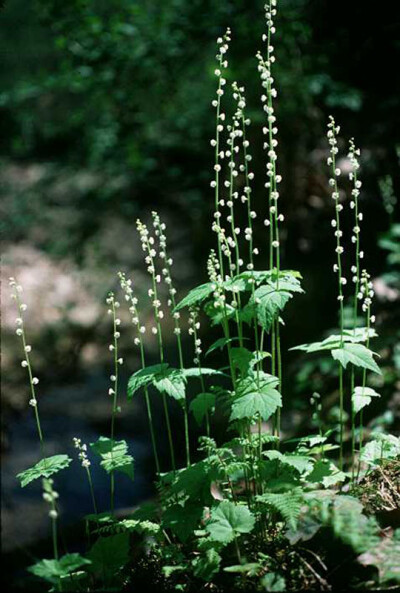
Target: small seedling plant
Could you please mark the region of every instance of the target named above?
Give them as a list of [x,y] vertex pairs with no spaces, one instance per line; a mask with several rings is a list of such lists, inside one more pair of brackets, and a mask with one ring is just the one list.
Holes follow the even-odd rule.
[[[381,373],[371,343],[374,337],[373,286],[365,267],[360,235],[362,219],[359,202],[361,186],[358,148],[350,139],[347,157],[351,165],[345,193],[341,186],[339,127],[331,116],[327,132],[327,164],[332,201],[333,273],[337,276],[338,330],[319,342],[294,347],[308,354],[323,353],[337,363],[338,422],[327,429],[323,420],[324,394],[313,393],[309,404],[316,432],[289,440],[282,438],[281,413],[285,403],[285,370],[282,364],[281,328],[287,303],[303,294],[301,273],[282,266],[280,229],[285,217],[280,212],[280,176],[278,166],[278,130],[274,104],[277,94],[273,73],[276,0],[270,0],[265,7],[266,27],[264,51],[256,54],[264,118],[265,182],[264,240],[268,250],[267,265],[259,269],[260,253],[255,241],[254,220],[260,215],[252,208],[253,174],[245,90],[238,82],[227,83],[230,29],[217,41],[216,95],[211,104],[215,110],[214,171],[210,185],[214,200],[213,229],[216,249],[210,252],[207,265],[208,281],[194,288],[179,301],[173,279],[173,262],[169,254],[166,225],[154,211],[149,225],[136,221],[149,279],[148,293],[153,321],[144,323],[134,282],[119,272],[120,294],[108,293],[106,303],[112,326],[109,347],[111,370],[109,392],[111,411],[109,434],[88,445],[76,437],[73,443],[87,481],[94,512],[84,518],[90,543],[86,553],[59,554],[57,475],[73,462],[66,453],[48,457],[39,413],[38,378],[34,376],[24,322],[27,306],[22,300],[22,288],[14,278],[9,281],[18,311],[16,323],[24,354],[22,364],[28,373],[32,406],[40,444],[40,461],[18,475],[22,487],[42,479],[44,500],[48,503],[53,543],[53,558],[39,561],[28,570],[48,583],[52,591],[134,589],[138,566],[149,562],[149,577],[163,590],[192,591],[331,589],[322,543],[317,553],[306,546],[322,532],[351,549],[352,555],[378,567],[380,586],[399,582],[399,531],[383,537],[376,516],[367,513],[353,490],[374,469],[399,458],[400,444],[395,436],[379,433],[364,441],[363,410],[379,395],[368,383],[369,374]],[[118,440],[118,412],[122,400],[144,397],[158,493],[154,501],[123,517],[115,512],[115,491],[118,474],[124,473],[134,482],[134,462],[125,440]],[[132,373],[128,385],[121,384],[120,371],[124,362],[120,346],[121,331],[131,332],[141,366]],[[109,509],[99,509],[90,464],[99,463],[109,477]],[[165,317],[176,346],[176,367],[169,364],[165,354]],[[166,440],[161,443],[154,424],[154,398],[160,398]],[[149,366],[146,345],[149,332],[157,341],[158,362]],[[353,218],[351,242],[343,236],[342,216],[347,207]],[[217,341],[205,344],[207,323],[220,331]],[[119,312],[126,305],[131,321],[130,328],[122,329]],[[193,426],[202,433],[195,451],[189,434]],[[215,413],[226,418],[229,432],[218,430]],[[171,400],[179,403],[180,417],[172,423]],[[184,437],[184,455],[177,455],[177,432]],[[167,442],[168,466],[163,468],[160,447]],[[226,94],[233,100],[234,110],[225,109]],[[350,323],[344,314],[346,302],[351,308]],[[240,228],[237,221],[246,219],[246,228]],[[188,336],[194,349],[188,353]],[[223,357],[223,365],[212,364]]]

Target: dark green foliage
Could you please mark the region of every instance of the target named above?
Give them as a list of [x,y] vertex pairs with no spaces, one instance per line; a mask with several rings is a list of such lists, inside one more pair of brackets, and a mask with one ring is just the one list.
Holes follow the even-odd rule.
[[129,559],[129,533],[121,533],[106,537],[99,537],[88,553],[88,557],[91,562],[90,571],[97,575],[106,584],[116,584],[119,580],[118,576],[120,571],[127,563]]
[[53,559],[49,560],[43,559],[27,569],[33,574],[45,580],[54,585],[58,585],[60,581],[66,580],[67,589],[79,579],[79,574],[76,574],[79,569],[91,565],[91,560],[84,558],[76,553],[63,555],[59,560]]

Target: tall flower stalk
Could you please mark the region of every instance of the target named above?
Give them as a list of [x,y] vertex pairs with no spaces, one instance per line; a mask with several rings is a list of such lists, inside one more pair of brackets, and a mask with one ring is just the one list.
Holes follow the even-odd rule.
[[[273,63],[275,62],[274,49],[272,38],[276,31],[274,20],[277,14],[276,5],[276,0],[271,0],[265,4],[265,13],[267,28],[267,33],[263,35],[263,40],[266,44],[266,58],[262,56],[261,52],[257,52],[258,68],[261,79],[261,84],[264,90],[261,99],[267,118],[267,124],[263,129],[263,133],[266,137],[263,146],[267,153],[267,163],[266,167],[267,179],[265,187],[268,191],[268,205],[269,213],[264,222],[269,229],[269,269],[276,274],[276,290],[279,290],[280,264],[280,241],[279,224],[285,218],[279,213],[278,202],[279,197],[278,184],[283,180],[277,172],[277,155],[276,150],[278,143],[276,136],[278,131],[273,101],[277,96],[277,92],[272,74]],[[280,390],[282,393],[282,365],[280,335],[279,314],[272,320],[271,335],[271,370],[273,375],[278,374]],[[280,433],[280,408],[277,409],[275,420],[275,433],[278,437]]]
[[[336,262],[333,267],[333,271],[337,274],[338,286],[339,315],[340,333],[340,347],[343,348],[344,312],[344,302],[343,288],[347,281],[343,274],[342,257],[344,249],[341,243],[341,239],[343,234],[340,227],[340,213],[344,207],[339,202],[338,178],[342,172],[336,163],[336,156],[338,152],[337,141],[336,135],[340,132],[340,127],[335,125],[334,117],[330,116],[329,120],[327,136],[330,147],[330,155],[328,158],[327,163],[331,170],[331,176],[329,180],[329,184],[332,189],[332,197],[335,203],[335,216],[331,222],[334,232],[336,246],[335,250],[336,256]],[[339,460],[340,468],[343,469],[343,449],[344,397],[343,374],[343,367],[339,362],[339,402],[340,410],[339,414],[340,432],[340,455]]]
[[[219,219],[221,215],[220,208],[220,183],[221,161],[223,157],[223,153],[220,148],[220,137],[224,129],[225,114],[221,108],[221,100],[224,93],[224,87],[226,84],[226,80],[224,73],[228,66],[228,62],[226,56],[229,46],[231,32],[229,27],[224,36],[217,39],[218,51],[216,58],[218,66],[215,70],[215,74],[218,79],[218,87],[216,93],[216,98],[212,101],[212,105],[216,110],[216,130],[215,137],[211,141],[211,146],[215,148],[214,178],[211,182],[211,186],[214,190],[215,208],[214,217],[217,224],[219,224]],[[218,259],[222,276],[224,278],[224,271],[220,238],[217,230],[218,244]],[[213,224],[213,230],[216,230]]]
[[[351,268],[352,275],[352,280],[354,285],[353,304],[353,329],[355,335],[358,322],[358,306],[360,287],[360,262],[364,255],[360,248],[360,226],[363,216],[359,209],[359,196],[362,183],[358,178],[359,163],[358,158],[360,155],[360,150],[355,147],[354,139],[349,140],[349,149],[348,156],[351,166],[351,170],[349,173],[349,179],[352,184],[350,207],[354,212],[354,224],[353,229],[352,242],[355,246],[355,255],[354,263]],[[356,438],[355,415],[353,401],[353,396],[355,385],[355,367],[352,365],[351,374],[351,432],[353,477],[354,477],[355,459]]]
[[[109,349],[113,356],[113,372],[110,377],[111,385],[108,392],[112,399],[111,428],[110,432],[111,446],[111,456],[112,458],[115,441],[115,421],[118,410],[118,397],[119,375],[119,366],[123,364],[123,358],[119,357],[118,348],[118,341],[120,337],[119,327],[122,321],[117,316],[117,310],[120,306],[120,303],[115,299],[114,294],[110,292],[106,300],[107,305],[109,306],[108,313],[112,318],[113,330],[113,338],[112,342],[109,346]],[[115,488],[115,479],[114,472],[113,469],[110,473],[110,489],[111,511],[113,514],[114,510]]]
[[[164,364],[164,356],[161,321],[164,317],[164,313],[161,308],[161,302],[159,298],[157,285],[161,283],[161,276],[157,274],[154,259],[158,255],[154,247],[155,243],[154,237],[150,235],[147,227],[139,220],[137,220],[137,227],[140,237],[142,248],[145,254],[145,261],[147,265],[147,270],[150,275],[152,287],[148,290],[148,294],[151,300],[153,308],[155,324],[151,329],[152,333],[157,336],[159,352],[160,363]],[[172,469],[175,473],[176,467],[174,446],[170,419],[166,395],[163,391],[162,396],[163,407],[166,422]]]
[[[125,299],[129,304],[129,311],[131,315],[132,324],[135,326],[137,335],[134,338],[134,344],[139,347],[141,364],[142,369],[146,369],[144,342],[143,338],[146,331],[146,327],[140,323],[139,313],[137,305],[138,304],[138,300],[133,291],[131,280],[126,278],[125,274],[120,271],[118,275],[121,287],[125,294]],[[153,421],[153,416],[148,387],[147,384],[144,388],[145,400],[151,439],[154,458],[157,474],[160,474],[160,467]]]
[[[165,233],[166,227],[165,223],[162,223],[159,216],[156,212],[152,212],[153,224],[155,236],[158,238],[160,248],[159,252],[159,256],[162,261],[162,275],[167,286],[169,295],[167,303],[170,309],[174,322],[174,333],[176,337],[180,369],[184,369],[183,351],[181,334],[180,319],[180,313],[175,311],[176,303],[175,294],[176,296],[176,290],[173,284],[171,273],[171,267],[174,261],[169,256],[167,250],[167,241]],[[184,417],[185,446],[186,458],[186,465],[190,466],[189,422],[186,396],[182,402],[182,406]]]
[[39,383],[39,380],[33,373],[30,356],[32,348],[27,342],[24,324],[24,315],[27,309],[27,305],[21,301],[21,296],[23,289],[12,276],[9,280],[9,284],[12,289],[12,293],[11,297],[15,300],[18,312],[18,315],[15,321],[17,327],[16,330],[16,334],[21,340],[24,355],[21,364],[22,367],[27,369],[28,373],[30,388],[30,396],[29,405],[33,408],[38,435],[40,443],[42,457],[44,457],[44,439],[40,419],[38,407],[38,402],[36,394],[36,387]]
[[[366,320],[366,347],[369,348],[370,340],[371,327],[375,322],[375,315],[371,315],[371,310],[372,300],[374,295],[373,284],[367,271],[363,270],[361,274],[360,291],[357,298],[362,302],[362,312],[364,313]],[[360,412],[360,426],[359,449],[359,453],[361,454],[363,443],[363,409]],[[366,375],[367,371],[364,367],[362,378],[362,391],[361,393],[363,396],[366,385]],[[359,474],[360,466],[360,462],[359,460],[358,472]]]

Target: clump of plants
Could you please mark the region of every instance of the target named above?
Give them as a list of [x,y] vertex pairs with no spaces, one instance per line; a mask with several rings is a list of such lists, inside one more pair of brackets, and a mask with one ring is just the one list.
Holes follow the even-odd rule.
[[[400,582],[400,529],[383,529],[375,514],[377,503],[364,495],[364,485],[370,486],[375,472],[388,481],[383,508],[398,509],[400,443],[398,437],[380,432],[365,438],[363,411],[379,394],[368,384],[368,375],[381,372],[370,342],[375,338],[372,282],[362,263],[359,152],[352,139],[348,149],[350,200],[341,187],[338,140],[340,128],[331,117],[327,133],[334,246],[333,271],[337,278],[339,330],[319,342],[297,346],[297,350],[326,355],[336,365],[339,411],[336,424],[327,428],[322,419],[324,394],[314,393],[309,404],[316,432],[288,440],[282,438],[281,413],[285,403],[285,370],[282,363],[281,329],[287,304],[303,292],[300,272],[283,268],[281,257],[280,175],[278,168],[278,130],[274,105],[277,92],[273,75],[276,0],[269,0],[265,7],[266,23],[265,50],[257,54],[262,106],[265,118],[263,148],[266,155],[264,240],[268,243],[268,266],[263,269],[255,239],[254,222],[259,214],[252,207],[252,156],[246,129],[251,123],[246,110],[245,90],[238,82],[227,83],[230,30],[218,40],[215,109],[216,131],[211,143],[215,157],[211,189],[215,198],[212,228],[217,244],[207,260],[208,282],[192,289],[181,301],[177,298],[165,224],[154,211],[151,226],[136,221],[150,282],[148,292],[152,308],[152,324],[143,321],[134,283],[120,272],[121,297],[111,292],[105,301],[113,325],[109,348],[112,365],[109,390],[111,413],[109,434],[88,445],[77,438],[73,441],[88,484],[94,512],[84,518],[90,543],[86,552],[59,555],[57,474],[73,462],[66,453],[48,457],[39,415],[38,378],[34,376],[24,325],[27,306],[22,300],[22,289],[15,279],[9,280],[18,310],[16,333],[21,339],[31,392],[29,401],[36,419],[41,457],[37,464],[17,475],[23,488],[39,478],[43,484],[43,497],[48,504],[53,540],[53,558],[41,560],[28,569],[47,582],[53,591],[132,590],[142,584],[167,591],[244,591],[331,590],[337,580],[339,550],[347,563],[347,587],[393,587]],[[152,504],[147,504],[123,518],[115,512],[115,489],[119,472],[134,480],[134,461],[124,440],[118,440],[117,416],[121,397],[145,399],[158,495]],[[127,388],[121,384],[120,369],[124,362],[119,341],[122,331],[132,332],[141,367],[132,373]],[[98,462],[109,476],[110,501],[108,510],[98,508],[90,464]],[[161,467],[159,438],[153,420],[154,398],[161,398],[169,458],[168,467]],[[184,468],[177,464],[176,426],[170,421],[171,400],[178,402],[181,412],[180,432],[184,435]],[[165,317],[171,318],[179,365],[172,367],[165,356]],[[150,332],[157,340],[159,361],[148,366],[145,335]],[[344,208],[350,208],[354,219],[349,250],[341,222]],[[230,440],[222,440],[214,421],[216,412],[226,415]],[[205,345],[204,323],[220,329],[220,338]],[[130,312],[132,327],[122,330],[119,309],[126,304]],[[189,436],[194,422],[203,433],[194,452]],[[183,347],[183,333],[188,332],[193,341],[192,353]],[[232,114],[225,111],[225,98],[231,93],[235,107]],[[223,367],[212,365],[217,350],[225,356]],[[245,214],[247,224],[243,230],[236,222]],[[351,315],[345,316],[345,303],[350,303]],[[188,385],[197,394],[189,400]]]

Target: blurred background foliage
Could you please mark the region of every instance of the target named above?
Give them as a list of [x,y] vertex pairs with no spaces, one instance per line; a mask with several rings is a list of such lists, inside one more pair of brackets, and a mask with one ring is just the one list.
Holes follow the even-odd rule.
[[[0,105],[3,122],[0,144],[2,158],[25,163],[31,161],[46,163],[46,179],[64,173],[84,170],[92,175],[72,199],[82,215],[71,220],[68,239],[54,233],[43,238],[43,247],[57,255],[79,253],[78,246],[97,230],[100,220],[111,210],[133,219],[141,208],[166,204],[178,209],[190,220],[210,213],[208,185],[212,155],[208,148],[214,125],[210,101],[215,91],[214,67],[215,39],[229,25],[233,30],[230,59],[229,79],[245,83],[254,129],[252,133],[256,141],[262,121],[255,57],[264,28],[261,0],[211,2],[206,0],[129,0],[34,0],[30,3],[16,0],[5,3],[2,14],[2,61]],[[290,194],[304,200],[306,179],[295,174],[298,167],[307,164],[310,152],[321,142],[328,113],[336,115],[347,135],[354,135],[361,146],[374,156],[367,161],[375,180],[374,199],[379,201],[378,180],[383,175],[391,177],[394,193],[398,195],[398,162],[400,81],[394,67],[390,76],[386,67],[400,63],[400,38],[399,11],[393,3],[353,2],[321,0],[281,0],[278,26],[276,75],[281,99],[278,104],[283,163],[290,174],[285,183]],[[19,200],[4,213],[3,224],[6,238],[21,239],[34,222],[34,197]],[[40,206],[47,206],[44,191]]]
[[[89,422],[106,425],[109,411],[106,397],[108,324],[102,307],[104,295],[114,286],[116,270],[135,271],[139,292],[146,293],[140,249],[134,228],[137,215],[146,218],[156,208],[167,221],[180,292],[205,279],[205,259],[215,240],[210,231],[213,203],[209,185],[214,159],[209,143],[215,130],[214,112],[216,40],[230,25],[233,37],[229,52],[228,83],[236,80],[246,87],[248,111],[252,121],[249,136],[253,157],[255,210],[261,212],[255,226],[261,244],[266,244],[262,222],[266,209],[262,139],[263,117],[255,53],[261,48],[264,23],[262,0],[53,0],[5,0],[0,13],[1,39],[0,94],[1,226],[7,275],[17,274],[38,297],[29,321],[37,349],[36,367],[42,375],[43,403],[56,444],[60,438],[59,417],[52,430],[52,414],[60,414],[66,436],[65,418],[80,401]],[[362,150],[362,207],[364,217],[361,240],[366,252],[365,263],[375,280],[377,320],[384,373],[382,405],[393,411],[400,401],[398,372],[400,367],[399,337],[400,253],[399,211],[400,105],[400,4],[387,0],[381,2],[337,0],[279,0],[277,27],[275,76],[278,90],[279,169],[283,176],[281,207],[286,217],[282,238],[285,267],[301,270],[307,295],[286,310],[285,346],[318,339],[336,324],[335,276],[331,272],[334,240],[330,224],[332,205],[327,179],[325,130],[329,113],[340,123],[345,140],[353,136]],[[328,408],[335,403],[335,370],[329,361],[284,354],[291,369],[287,374],[285,398],[293,403],[286,427],[309,422],[308,397],[314,390],[331,394],[325,400]],[[5,318],[5,343],[11,354],[4,357],[7,412],[16,413],[27,408],[13,327]],[[2,439],[6,450],[26,420],[10,423],[6,424],[12,440]],[[61,300],[62,289],[67,295],[61,318],[52,306]],[[19,458],[9,468],[10,476],[25,466]],[[127,372],[136,368],[135,354],[127,355]],[[80,272],[78,289],[67,280]],[[265,252],[261,250],[257,268],[265,267]],[[93,429],[80,428],[83,439]],[[20,514],[12,514],[13,530]],[[27,269],[36,278],[31,286]],[[94,408],[104,400],[104,411]],[[131,439],[131,421],[125,423]],[[347,143],[339,147],[345,156]],[[100,366],[100,378],[92,372]],[[80,389],[68,386],[76,380]],[[353,223],[344,219],[348,231]],[[46,399],[46,389],[55,397]]]

